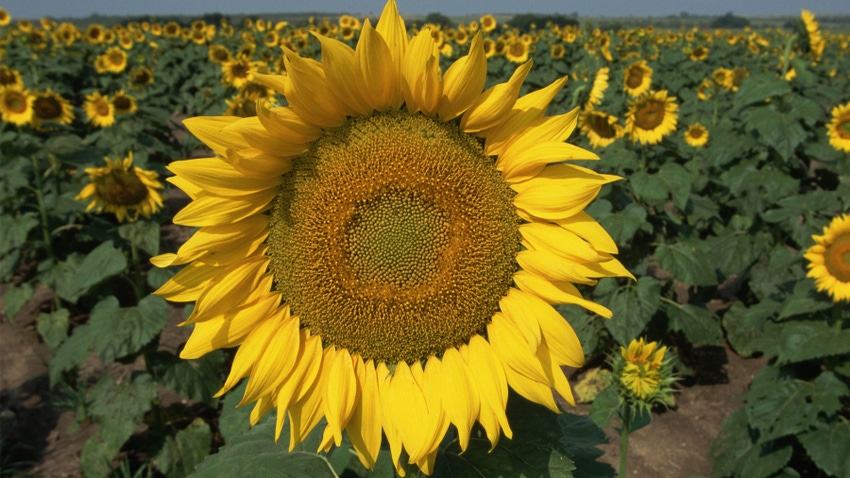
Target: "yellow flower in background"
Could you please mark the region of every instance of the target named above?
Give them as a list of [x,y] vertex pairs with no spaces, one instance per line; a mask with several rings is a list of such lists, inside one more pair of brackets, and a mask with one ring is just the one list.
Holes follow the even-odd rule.
[[632,97],[638,97],[649,90],[651,83],[653,70],[647,64],[646,60],[640,60],[629,65],[624,71],[624,90]]
[[748,69],[743,67],[736,67],[732,70],[732,74],[731,87],[732,91],[737,91],[747,77],[749,77],[750,73]]
[[104,212],[114,214],[119,222],[130,221],[135,221],[141,216],[149,218],[163,206],[162,198],[158,190],[163,189],[163,185],[157,180],[158,174],[153,171],[144,170],[133,166],[133,156],[131,151],[126,158],[111,160],[105,157],[106,167],[84,169],[91,182],[84,187],[75,199],[83,201],[90,201],[86,211]]
[[552,59],[560,59],[564,57],[566,50],[563,44],[559,43],[557,44],[551,45],[550,50],[550,55]]
[[714,86],[714,83],[710,80],[704,80],[697,86],[697,96],[700,101],[705,101],[709,99],[713,96],[711,90]]
[[714,70],[712,74],[712,78],[715,84],[727,90],[731,90],[733,87],[734,78],[734,74],[733,70],[721,67]]
[[5,122],[11,123],[20,126],[28,124],[32,121],[34,96],[28,90],[16,85],[11,86],[0,87],[0,117]]
[[241,56],[232,60],[222,63],[222,82],[236,88],[240,88],[248,82],[251,78],[252,73],[260,69],[265,64],[257,61],[252,61],[247,57]]
[[662,376],[661,371],[667,347],[659,347],[657,342],[645,343],[644,338],[631,340],[628,349],[621,347],[621,355],[626,362],[619,376],[620,382],[635,396],[640,399],[645,399],[658,392],[662,383]]
[[492,14],[486,14],[480,18],[480,25],[481,31],[487,33],[491,32],[496,29],[498,25],[496,20]]
[[127,94],[122,89],[111,97],[111,101],[115,115],[125,115],[134,113],[137,109],[137,106],[135,98]]
[[667,135],[676,130],[678,114],[677,112],[678,106],[675,102],[676,98],[668,95],[666,90],[651,92],[629,103],[629,108],[626,118],[625,133],[629,134],[632,141],[644,144],[657,144]]
[[7,10],[1,7],[0,8],[0,26],[5,26],[10,24],[12,19],[11,15],[9,14]]
[[832,298],[834,302],[845,301],[850,302],[850,215],[843,214],[832,219],[829,225],[823,228],[823,235],[813,235],[812,238],[816,244],[808,248],[803,257],[809,261],[807,266],[809,270],[807,276],[814,279],[818,291],[826,291]]
[[583,210],[604,185],[620,178],[563,162],[573,159],[598,159],[595,154],[564,142],[576,127],[578,111],[550,117],[543,114],[567,78],[519,98],[519,92],[532,63],[520,65],[509,80],[483,91],[488,71],[480,33],[471,40],[469,53],[441,72],[440,53],[428,26],[411,39],[393,1],[388,2],[375,29],[366,21],[355,49],[335,39],[320,36],[322,63],[284,49],[287,77],[254,73],[254,79],[286,97],[288,106],[280,107],[259,101],[255,118],[209,117],[185,120],[186,127],[215,151],[216,157],[173,162],[168,168],[177,175],[169,179],[194,200],[174,217],[174,223],[201,228],[177,251],[152,258],[158,267],[186,266],[155,293],[171,301],[196,303],[187,323],[195,326],[180,357],[193,359],[220,348],[239,347],[220,396],[248,376],[243,404],[255,402],[251,423],[276,407],[278,434],[286,417],[290,425],[290,447],[296,447],[324,417],[326,422],[320,449],[340,444],[345,431],[364,467],[373,468],[385,434],[398,473],[402,453],[425,473],[432,473],[437,450],[450,425],[455,426],[460,447],[466,450],[472,425],[478,421],[492,444],[512,434],[505,412],[508,386],[528,399],[557,411],[553,389],[571,403],[573,394],[560,366],[580,366],[584,359],[576,334],[551,304],[577,304],[606,317],[609,310],[582,297],[574,284],[594,284],[599,277],[632,275],[612,256],[618,250],[608,234]]
[[87,25],[86,32],[84,37],[87,42],[95,44],[99,44],[104,42],[105,30],[103,26],[99,24],[96,23]]
[[150,68],[145,66],[141,66],[130,71],[129,75],[131,80],[132,81],[128,81],[129,86],[138,89],[144,88],[146,86],[154,83],[154,75]]
[[528,61],[529,52],[529,48],[527,44],[523,42],[520,38],[514,37],[506,47],[505,52],[505,57],[510,61],[516,63],[524,63]]
[[32,123],[34,128],[40,129],[44,123],[51,122],[66,125],[71,124],[75,116],[70,102],[60,95],[49,88],[45,91],[35,93],[33,103],[33,114]]
[[594,79],[585,108],[591,111],[595,106],[600,104],[609,85],[608,81],[609,77],[609,67],[602,67],[597,73]]
[[21,75],[19,71],[6,65],[0,65],[0,88],[15,88],[24,89],[24,84]]
[[820,61],[826,46],[826,42],[819,29],[819,24],[814,19],[814,13],[804,9],[801,13],[801,19],[804,25],[807,34],[809,50],[815,61]]
[[108,97],[104,96],[99,92],[94,92],[86,96],[86,100],[84,103],[83,108],[86,114],[88,121],[98,128],[103,128],[112,126],[115,122],[115,113],[113,104]]
[[685,140],[688,145],[699,148],[704,146],[708,142],[709,136],[708,130],[700,123],[695,123],[690,125],[685,132]]
[[581,131],[588,137],[592,147],[597,148],[607,147],[615,141],[623,136],[624,132],[623,128],[619,123],[617,117],[597,110],[590,110],[585,112],[581,115],[580,122]]
[[105,72],[118,73],[123,72],[127,66],[127,53],[119,47],[110,47],[105,53],[98,57],[95,63],[99,73]]
[[707,47],[702,46],[698,46],[690,51],[689,56],[692,61],[701,61],[705,60],[708,56],[709,50]]
[[827,126],[827,133],[830,145],[836,150],[845,152],[850,152],[850,102],[834,107],[831,112],[832,118],[830,122]]

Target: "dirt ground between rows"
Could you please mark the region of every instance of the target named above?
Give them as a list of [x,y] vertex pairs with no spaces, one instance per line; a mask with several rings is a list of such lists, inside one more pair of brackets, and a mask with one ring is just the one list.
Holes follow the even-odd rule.
[[[48,381],[49,352],[36,331],[36,317],[51,301],[51,291],[39,287],[34,297],[14,318],[0,316],[0,432],[2,436],[2,476],[40,476],[53,478],[80,477],[79,458],[83,444],[95,431],[93,424],[76,426],[72,412],[61,410],[51,402],[51,392]],[[765,359],[743,359],[727,348],[715,347],[702,350],[704,363],[710,364],[697,378],[681,388],[675,409],[654,414],[651,425],[634,433],[630,439],[629,476],[642,477],[678,477],[708,476],[711,469],[709,449],[725,418],[743,404],[735,398],[743,394],[753,377],[765,363]],[[611,442],[603,446],[605,454],[602,459],[616,467],[619,460],[619,442],[614,429],[607,429]],[[176,310],[166,331],[169,342],[185,340],[186,331],[175,326],[182,314]],[[577,412],[586,414],[588,406],[581,405]],[[0,311],[5,308],[0,300]]]

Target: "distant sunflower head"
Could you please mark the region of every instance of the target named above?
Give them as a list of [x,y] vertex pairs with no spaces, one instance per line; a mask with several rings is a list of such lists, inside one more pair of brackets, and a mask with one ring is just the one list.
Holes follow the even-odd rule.
[[559,59],[563,58],[566,52],[565,46],[560,43],[551,46],[550,51],[550,55],[552,59]]
[[174,21],[170,21],[163,26],[162,30],[162,34],[166,37],[171,38],[175,38],[181,36],[182,32],[182,29],[178,23]]
[[131,70],[129,74],[130,80],[128,83],[131,87],[138,89],[144,88],[146,86],[154,83],[154,75],[150,68],[145,66],[141,66]]
[[37,129],[41,128],[43,124],[49,122],[66,125],[71,124],[75,116],[70,102],[57,93],[48,88],[46,91],[35,93],[33,103],[33,127]]
[[480,18],[480,27],[481,31],[486,32],[490,32],[496,29],[498,25],[496,20],[492,14],[486,14]]
[[808,277],[814,278],[818,290],[827,292],[835,302],[843,301],[850,302],[850,215],[843,214],[833,218],[829,225],[823,228],[823,235],[813,235],[814,245],[808,248],[804,255],[808,262]]
[[713,96],[712,90],[715,84],[710,80],[705,79],[697,87],[697,96],[700,101],[705,101],[709,99]]
[[698,46],[692,49],[689,56],[691,60],[696,61],[701,61],[705,60],[708,56],[709,50],[706,46]]
[[737,91],[744,81],[750,74],[749,70],[747,68],[738,66],[732,70],[732,79],[731,81],[732,85],[731,89],[734,91]]
[[125,115],[134,113],[137,109],[137,104],[135,98],[121,90],[111,97],[111,102],[114,109],[114,114],[119,115]]
[[830,145],[836,150],[846,152],[850,152],[850,102],[836,106],[831,111],[832,118],[830,122],[827,126],[827,133]]
[[630,103],[626,119],[625,132],[630,135],[631,140],[643,144],[657,144],[667,135],[675,131],[678,117],[676,98],[668,95],[666,90],[651,92]]
[[695,123],[690,125],[685,132],[685,140],[688,145],[699,148],[704,146],[707,142],[709,138],[708,130],[700,123]]
[[287,77],[254,73],[254,80],[286,97],[287,107],[259,100],[255,117],[242,118],[226,116],[188,119],[185,126],[213,150],[215,157],[173,162],[169,181],[186,191],[194,200],[174,217],[174,223],[201,228],[178,251],[153,258],[155,266],[187,265],[155,293],[170,300],[196,303],[186,323],[195,325],[181,356],[194,359],[219,348],[239,347],[220,395],[248,376],[243,403],[255,402],[252,423],[276,407],[278,433],[288,417],[291,447],[297,446],[324,417],[327,423],[319,449],[341,444],[345,431],[364,467],[373,468],[385,434],[393,461],[402,475],[401,456],[430,475],[440,443],[454,425],[461,450],[467,448],[473,423],[479,422],[492,444],[511,431],[505,413],[508,386],[524,397],[557,410],[553,389],[571,403],[572,393],[560,366],[579,366],[584,358],[576,334],[551,304],[577,304],[606,317],[609,310],[582,297],[574,284],[594,284],[599,277],[631,276],[613,256],[617,249],[609,235],[583,210],[605,184],[620,179],[564,162],[575,159],[597,159],[595,154],[564,142],[576,127],[578,111],[550,117],[543,113],[566,81],[565,77],[540,91],[518,96],[531,62],[521,65],[508,80],[484,91],[488,69],[480,33],[470,41],[469,53],[442,72],[439,48],[426,26],[411,39],[393,1],[388,2],[375,29],[367,19],[355,49],[331,37],[321,37],[322,63],[283,50]]
[[98,128],[103,128],[111,126],[115,123],[115,109],[108,97],[96,91],[86,96],[83,108],[86,114],[88,121]]
[[827,43],[820,31],[818,22],[815,21],[815,17],[813,13],[804,9],[801,13],[801,20],[803,24],[805,47],[815,61],[820,61]]
[[0,87],[0,117],[5,122],[21,126],[28,124],[32,121],[34,111],[33,108],[34,97],[28,90],[18,86],[8,86],[4,87]]
[[251,78],[252,71],[260,66],[260,62],[253,62],[247,57],[241,56],[222,63],[222,82],[237,88],[239,88],[246,84]]
[[610,71],[608,67],[602,67],[597,73],[594,79],[589,95],[585,108],[589,110],[600,104],[603,98],[604,94],[608,87],[609,71]]
[[117,73],[123,72],[127,66],[127,53],[119,47],[110,47],[104,54],[99,57],[100,63],[103,69],[108,72]]
[[733,70],[726,68],[721,67],[714,70],[712,74],[712,78],[715,84],[720,87],[727,90],[731,90],[734,85],[734,74]]
[[92,23],[87,26],[86,31],[84,37],[87,42],[95,44],[103,43],[105,36],[105,30],[103,26],[96,23]]
[[597,110],[590,110],[585,112],[581,115],[580,122],[581,131],[588,137],[592,147],[597,148],[607,147],[615,141],[623,136],[624,128],[620,125],[617,117]]
[[23,88],[24,84],[22,77],[19,71],[6,65],[0,65],[0,88],[11,87]]
[[624,90],[632,97],[637,97],[649,90],[651,83],[653,70],[647,64],[646,60],[640,60],[628,66],[624,71]]
[[162,207],[162,199],[159,190],[163,189],[163,185],[157,180],[158,176],[156,172],[134,167],[132,152],[125,158],[112,160],[105,158],[106,167],[88,168],[85,171],[90,181],[76,197],[77,200],[88,201],[87,211],[92,210],[114,214],[119,222],[130,221],[135,221],[140,217],[149,218]]
[[0,7],[0,26],[6,26],[10,24],[12,20],[11,16],[5,8]]
[[529,52],[529,46],[519,38],[514,38],[507,46],[505,50],[505,55],[507,59],[515,63],[523,63],[528,60]]

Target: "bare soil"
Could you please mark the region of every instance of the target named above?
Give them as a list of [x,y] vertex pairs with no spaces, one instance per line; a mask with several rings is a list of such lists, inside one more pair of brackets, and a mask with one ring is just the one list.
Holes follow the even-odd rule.
[[[77,424],[71,411],[63,410],[54,402],[57,396],[48,383],[49,352],[36,331],[37,314],[50,304],[52,297],[48,289],[38,288],[32,299],[13,319],[0,314],[0,440],[0,475],[9,476],[80,477],[79,460],[84,442],[97,431],[95,425],[85,423]],[[653,414],[652,424],[631,435],[629,457],[630,477],[685,477],[708,476],[711,469],[709,448],[727,416],[743,404],[736,398],[743,394],[754,376],[765,365],[765,359],[744,359],[724,347],[707,347],[693,351],[704,365],[697,375],[683,382],[675,408]],[[603,446],[605,454],[602,460],[616,467],[619,462],[619,440],[614,429],[607,429],[611,442]],[[182,316],[180,310],[173,310],[171,321],[166,330],[167,341],[178,344],[186,338],[186,331],[175,326]],[[578,407],[578,413],[586,413],[588,407],[584,405]],[[6,288],[0,286],[0,298]],[[5,308],[0,299],[0,312]]]

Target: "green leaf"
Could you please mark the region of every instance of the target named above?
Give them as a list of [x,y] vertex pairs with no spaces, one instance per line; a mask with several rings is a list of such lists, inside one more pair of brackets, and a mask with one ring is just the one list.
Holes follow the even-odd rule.
[[4,310],[6,316],[13,322],[18,312],[32,297],[34,293],[34,289],[30,283],[24,282],[18,287],[11,285],[3,296],[3,301],[5,305]]
[[666,270],[683,283],[701,286],[709,286],[718,284],[714,267],[708,255],[697,248],[684,243],[677,243],[672,245],[661,245],[655,249],[655,257],[662,269]]
[[786,465],[790,459],[794,448],[788,443],[782,440],[765,441],[758,439],[758,435],[753,433],[748,424],[746,411],[742,408],[732,413],[723,424],[722,430],[712,443],[710,453],[714,465],[712,470],[711,477],[716,478],[731,476],[742,478],[766,478],[772,475]]
[[53,355],[50,361],[49,366],[50,383],[51,387],[57,383],[64,372],[72,370],[82,365],[90,355],[90,351],[97,339],[97,334],[92,332],[90,325],[84,324],[74,328],[71,336],[63,342]]
[[[321,455],[299,450],[288,452],[289,432],[288,419],[284,425],[279,442],[274,443],[275,419],[267,419],[252,428],[250,432],[233,439],[231,443],[224,446],[216,454],[207,456],[195,469],[194,478],[218,478],[224,476],[272,476],[284,478],[337,478],[328,461]],[[316,427],[311,434],[321,439],[320,427]]]
[[694,175],[679,164],[674,162],[667,162],[662,165],[657,174],[665,185],[666,189],[670,194],[674,205],[681,210],[685,210],[691,192]]
[[6,214],[0,216],[0,230],[4,231],[0,236],[0,254],[4,254],[8,252],[12,249],[20,246],[26,243],[30,231],[39,225],[37,213],[29,211],[14,216]]
[[151,364],[149,364],[155,375],[166,387],[193,400],[210,403],[214,400],[213,396],[221,386],[223,379],[221,373],[224,355],[220,350],[205,355],[197,360],[184,360],[167,351],[160,351],[155,355]]
[[87,440],[83,447],[80,458],[80,469],[84,478],[100,478],[111,475],[113,470],[112,461],[120,450],[120,446],[115,446],[107,443],[98,435],[94,435]]
[[151,295],[141,300],[137,307],[120,308],[116,298],[111,296],[99,302],[93,309],[91,314],[90,325],[93,331],[99,335],[95,345],[96,352],[103,363],[107,363],[117,358],[135,353],[160,333],[167,322],[168,316],[167,304],[162,298]]
[[779,342],[779,352],[777,360],[779,364],[797,362],[850,353],[850,329],[838,330],[821,321],[797,321],[789,322],[783,325]]
[[57,266],[55,290],[60,297],[74,303],[93,286],[109,277],[121,272],[126,268],[126,260],[123,253],[118,249],[114,248],[111,241],[107,241],[96,248],[83,259],[79,261],[79,255],[74,254]]
[[636,196],[642,201],[653,204],[667,199],[667,186],[661,178],[657,175],[652,175],[643,171],[638,171],[629,176],[629,182]]
[[768,98],[784,95],[791,91],[789,83],[783,79],[779,78],[775,75],[761,74],[754,74],[744,80],[735,96],[734,108],[739,111],[747,106],[757,103],[763,102]]
[[612,419],[617,416],[620,405],[620,399],[614,386],[609,386],[597,395],[588,411],[588,418],[601,428],[608,428],[611,424]]
[[621,211],[600,218],[599,222],[604,228],[618,244],[624,244],[630,241],[641,227],[646,224],[646,212],[643,207],[635,203],[631,203]]
[[248,381],[242,381],[242,383],[227,393],[222,401],[221,413],[219,419],[219,428],[226,444],[230,444],[234,439],[249,432],[251,428],[249,417],[251,412],[251,407],[245,406],[236,409],[243,396]]
[[626,345],[640,334],[655,313],[659,306],[660,300],[661,285],[656,279],[649,277],[640,277],[636,284],[631,283],[616,290],[606,301],[602,301],[613,313],[613,317],[604,321],[605,326],[620,345]]
[[582,346],[583,351],[586,357],[592,357],[596,353],[596,349],[599,343],[600,333],[604,328],[604,321],[607,320],[590,313],[582,307],[574,305],[559,305],[555,307],[569,323],[577,335]]
[[212,438],[212,434],[209,426],[202,418],[196,418],[188,427],[180,431],[173,437],[167,437],[163,447],[152,460],[159,471],[170,478],[182,478],[190,475],[209,453]]
[[688,340],[695,345],[715,345],[719,346],[723,345],[723,331],[718,320],[712,312],[703,307],[699,307],[689,304],[680,305],[666,303],[665,310],[671,322],[670,327],[674,330],[679,330],[683,331]]
[[134,243],[138,248],[153,256],[159,254],[160,231],[159,224],[150,221],[141,220],[119,226],[118,231],[119,235],[130,243]]
[[713,264],[723,275],[727,277],[734,274],[744,272],[756,259],[752,235],[742,232],[736,232],[722,236],[709,237],[706,241]]
[[831,476],[842,477],[850,476],[850,422],[844,420],[827,426],[821,425],[816,429],[799,434],[798,438],[809,456],[819,468]]
[[778,312],[781,304],[770,301],[760,302],[748,308],[738,300],[724,315],[722,321],[726,334],[726,338],[737,353],[743,356],[749,356],[759,352],[772,356],[777,354],[781,331],[781,327],[770,319]]
[[40,313],[37,318],[36,329],[50,350],[54,350],[58,347],[68,338],[69,318],[69,311],[64,308],[48,313]]
[[763,144],[772,148],[785,160],[789,159],[798,145],[806,138],[806,132],[798,121],[769,107],[759,107],[751,110],[749,114],[745,115],[745,120],[749,128],[758,132],[762,139]]
[[111,449],[120,449],[138,426],[144,421],[145,414],[150,410],[151,403],[156,397],[156,387],[150,375],[143,373],[138,373],[130,380],[116,385],[111,376],[104,377],[87,393],[89,414],[94,422],[100,424],[99,435]]

